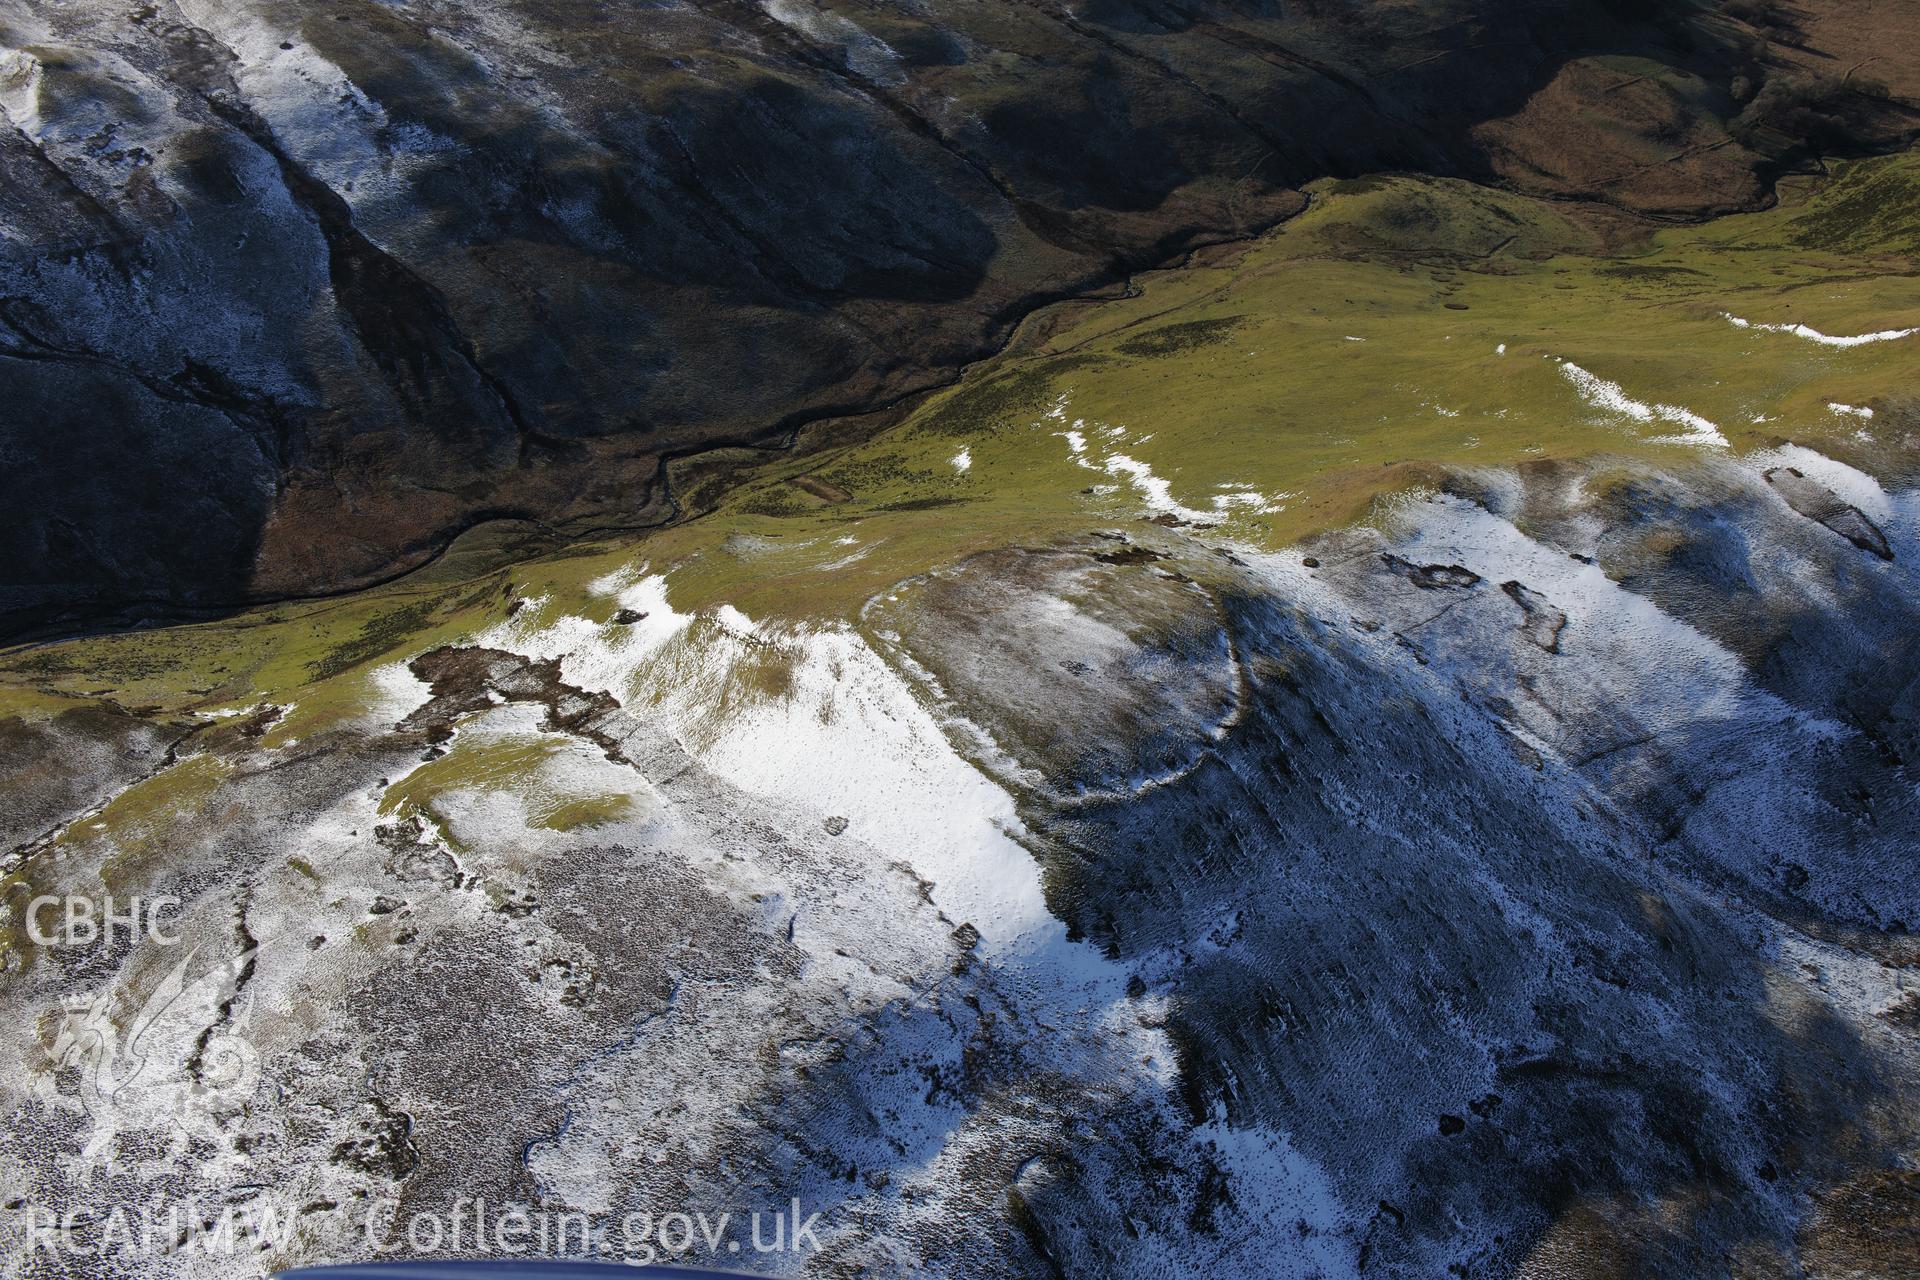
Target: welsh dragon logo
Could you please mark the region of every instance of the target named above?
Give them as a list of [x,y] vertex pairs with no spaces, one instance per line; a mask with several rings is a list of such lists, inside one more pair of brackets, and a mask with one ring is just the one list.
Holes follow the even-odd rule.
[[246,1037],[252,1016],[252,995],[240,996],[243,980],[262,947],[256,945],[238,956],[195,974],[196,949],[174,966],[129,1020],[114,1018],[114,989],[68,998],[51,1053],[57,1071],[77,1073],[78,1101],[91,1123],[90,1138],[73,1162],[80,1185],[90,1186],[96,1170],[113,1171],[119,1135],[171,1130],[170,1152],[176,1160],[192,1158],[194,1139],[204,1140],[223,1151],[222,1129],[252,1096],[261,1079],[260,1055]]

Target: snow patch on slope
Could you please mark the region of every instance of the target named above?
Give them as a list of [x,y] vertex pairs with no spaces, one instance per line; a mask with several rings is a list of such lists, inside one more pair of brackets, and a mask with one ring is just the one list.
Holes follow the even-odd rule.
[[1802,323],[1762,323],[1749,321],[1722,311],[1723,317],[1736,327],[1760,331],[1790,334],[1822,345],[1839,348],[1848,348],[1903,339],[1920,333],[1920,328],[1892,329],[1857,335],[1829,335]]
[[[1276,513],[1284,509],[1284,500],[1295,495],[1287,492],[1264,496],[1245,483],[1231,482],[1218,486],[1219,491],[1208,499],[1213,511],[1190,508],[1173,496],[1170,482],[1153,471],[1151,465],[1116,449],[1103,452],[1088,440],[1086,420],[1077,418],[1070,429],[1053,432],[1065,441],[1073,461],[1080,466],[1124,481],[1140,494],[1149,511],[1197,526],[1216,526],[1235,513],[1262,515]],[[1117,442],[1127,438],[1126,427],[1104,425],[1096,429],[1106,439]],[[1139,438],[1138,444],[1151,439],[1151,435]]]
[[1655,442],[1691,444],[1720,448],[1728,447],[1728,441],[1717,425],[1700,415],[1677,405],[1642,402],[1629,396],[1621,385],[1602,378],[1571,361],[1562,359],[1557,362],[1561,372],[1587,402],[1602,410],[1641,423],[1670,422],[1685,428],[1680,435],[1657,437]]

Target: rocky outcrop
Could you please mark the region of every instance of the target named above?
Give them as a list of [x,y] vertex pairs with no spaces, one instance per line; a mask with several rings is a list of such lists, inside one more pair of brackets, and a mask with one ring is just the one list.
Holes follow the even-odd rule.
[[1843,501],[1829,489],[1806,476],[1797,468],[1783,467],[1768,470],[1766,479],[1794,511],[1827,527],[1856,546],[1884,560],[1892,560],[1893,554],[1883,533],[1875,523],[1857,508]]
[[[1102,3],[1087,7],[980,0],[923,11],[801,2],[524,6],[162,0],[139,7],[14,5],[0,12],[0,446],[5,454],[0,627],[15,634],[351,587],[415,566],[478,521],[510,521],[553,536],[669,518],[664,460],[728,444],[776,444],[807,419],[872,408],[946,379],[1042,300],[1099,288],[1198,243],[1246,235],[1299,209],[1301,181],[1395,167],[1502,176],[1526,186],[1676,213],[1751,205],[1781,162],[1812,147],[1889,139],[1909,126],[1902,45],[1876,47],[1872,75],[1804,94],[1806,42],[1856,37],[1855,26],[1793,11],[1812,35],[1718,15],[1580,0],[1452,0],[1439,6]],[[1566,131],[1614,140],[1593,173],[1564,173]]]

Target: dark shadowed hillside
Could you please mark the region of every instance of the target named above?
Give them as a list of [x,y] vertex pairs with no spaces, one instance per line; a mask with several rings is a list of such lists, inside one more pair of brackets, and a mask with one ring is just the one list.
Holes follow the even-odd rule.
[[0,477],[6,509],[0,627],[14,635],[361,585],[418,564],[475,522],[506,516],[563,533],[667,519],[661,460],[726,443],[777,442],[801,420],[878,406],[947,380],[1043,299],[1099,288],[1199,243],[1247,234],[1297,211],[1308,179],[1398,168],[1462,174],[1657,214],[1697,214],[1763,204],[1771,174],[1817,151],[1879,145],[1911,128],[1914,53],[1889,34],[1913,29],[1913,3],[1695,6],[1594,0],[1443,0],[1439,3],[906,3],[411,3],[173,0],[130,6],[88,2],[0,6]]

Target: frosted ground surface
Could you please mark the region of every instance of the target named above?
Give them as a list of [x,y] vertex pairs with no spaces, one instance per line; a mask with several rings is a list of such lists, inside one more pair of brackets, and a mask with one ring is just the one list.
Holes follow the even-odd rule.
[[[0,1216],[9,1276],[228,1277],[410,1245],[403,1224],[472,1203],[585,1218],[567,1252],[631,1257],[630,1215],[818,1212],[819,1253],[715,1256],[768,1274],[986,1276],[1639,1276],[1900,1274],[1920,1158],[1917,801],[1920,502],[1853,465],[1895,467],[1916,421],[1886,375],[1911,329],[1748,321],[1712,300],[1693,317],[1756,368],[1818,374],[1799,403],[1734,378],[1679,384],[1644,354],[1484,321],[1471,347],[1540,402],[1487,402],[1420,362],[1349,427],[1289,434],[1114,400],[1089,369],[935,431],[940,415],[744,488],[747,501],[663,532],[340,606],[160,632],[66,668],[60,649],[15,662],[7,760],[30,771],[7,843],[8,926],[33,893],[179,897],[181,946],[12,947],[0,996],[0,1052],[25,1066],[1,1082],[0,1205],[236,1207],[284,1227],[256,1249],[45,1253]],[[1287,547],[1270,535],[1348,470],[1397,466],[1399,434],[1438,425],[1515,463],[1424,465],[1383,484],[1368,519]],[[258,48],[256,94],[319,92],[328,68]],[[122,704],[173,652],[205,679],[169,709]],[[1185,388],[1260,355],[1235,337],[1191,349]],[[845,592],[819,608],[784,610],[791,582]],[[1336,333],[1318,339],[1352,357],[1394,345]],[[1286,464],[1303,439],[1342,456]],[[1548,418],[1580,448],[1540,444]],[[887,51],[836,25],[861,58]]]
[[[402,1222],[469,1203],[589,1216],[578,1251],[619,1251],[623,1215],[817,1210],[820,1254],[719,1259],[775,1274],[1059,1277],[1903,1275],[1920,1249],[1920,970],[1915,761],[1920,759],[1920,505],[1845,461],[1897,472],[1920,428],[1901,361],[1920,338],[1896,263],[1913,241],[1905,168],[1883,162],[1753,219],[1655,236],[1632,263],[1516,195],[1387,177],[1326,184],[1237,287],[1204,261],[1119,297],[915,411],[869,453],[790,456],[847,477],[758,476],[763,503],[660,531],[610,570],[461,573],[438,563],[394,595],[240,618],[202,648],[192,627],[10,656],[0,1055],[0,1273],[25,1277],[231,1277],[409,1247]],[[867,394],[938,382],[915,349],[975,347],[1020,296],[1074,291],[1125,240],[1167,246],[1180,185],[1125,191],[1141,218],[1072,211],[1092,255],[1068,254],[1047,207],[954,200],[962,228],[982,209],[1009,250],[946,283],[932,243],[886,237],[1009,160],[1053,180],[1065,161],[1261,177],[1262,138],[1161,164],[1113,103],[1087,104],[1116,153],[960,156],[915,133],[936,168],[867,147],[885,86],[916,85],[934,137],[988,139],[996,114],[1072,110],[1034,90],[1085,54],[1096,83],[1168,86],[1189,74],[1139,51],[1218,43],[1206,24],[1089,43],[1080,17],[1010,10],[1007,49],[931,45],[900,15],[779,0],[742,11],[663,6],[585,37],[527,6],[309,6],[188,0],[158,7],[7,6],[0,108],[55,175],[126,222],[51,219],[27,289],[70,355],[167,377],[205,364],[329,424],[305,440],[349,453],[399,430],[412,381],[373,379],[368,359],[429,368],[477,342],[562,435],[625,417],[763,429],[799,405],[841,404],[788,291],[686,308],[618,276],[664,255],[696,281],[753,265],[710,215],[809,261],[809,298],[933,265],[938,306],[849,310]],[[328,472],[258,548],[156,519],[97,546],[225,556],[265,595],[364,580],[482,508],[627,518],[651,460],[541,471],[499,388],[457,378],[443,389],[447,433],[368,453],[355,527]],[[110,478],[149,435],[237,528],[257,531],[286,474],[208,408],[132,433],[60,462]],[[255,1251],[105,1244],[88,1257],[33,1249],[19,1215],[46,1206],[245,1208],[286,1227]],[[179,898],[181,945],[26,946],[18,911],[36,893]],[[856,601],[791,623],[728,593],[786,580],[797,544]],[[577,361],[506,326],[493,265],[576,318]],[[1276,551],[1335,484],[1396,492],[1361,524]],[[351,263],[437,279],[469,329],[417,325],[433,290],[350,294]],[[1338,81],[1253,35],[1241,54],[1298,78],[1274,116],[1292,122]],[[1448,23],[1446,42],[1392,74],[1449,77],[1478,24]],[[186,209],[143,265],[98,251]],[[1475,51],[1529,84],[1542,64],[1526,39]],[[1621,71],[1625,103],[1716,87]],[[472,129],[425,128],[411,90],[442,91]],[[766,213],[826,175],[792,245]],[[55,420],[99,382],[25,381]],[[708,124],[750,99],[778,147]],[[827,81],[821,108],[748,91]],[[1296,207],[1245,187],[1247,227]],[[500,215],[497,236],[447,238],[476,209]],[[1192,105],[1209,137],[1226,122],[1210,89]],[[612,73],[661,96],[591,91]],[[353,336],[391,320],[397,348]],[[132,692],[171,678],[167,708]]]
[[[184,897],[191,966],[152,952],[46,958],[7,991],[6,1051],[33,1068],[10,1083],[0,1170],[37,1198],[239,1196],[298,1222],[272,1264],[353,1255],[367,1231],[466,1196],[595,1215],[807,1203],[824,1211],[818,1275],[872,1267],[944,1274],[1339,1275],[1540,1268],[1611,1239],[1645,1242],[1623,1265],[1685,1275],[1711,1253],[1872,1248],[1872,1232],[1807,1209],[1896,1178],[1914,1151],[1914,788],[1904,769],[1916,742],[1911,664],[1920,506],[1846,465],[1795,445],[1734,460],[1712,446],[1665,470],[1629,462],[1462,473],[1361,527],[1277,556],[1216,541],[1216,529],[1149,525],[971,558],[877,596],[855,622],[765,625],[728,606],[684,613],[644,558],[592,582],[584,614],[527,599],[505,622],[367,675],[363,708],[346,727],[282,743],[229,716],[165,772],[197,769],[215,824],[145,818],[136,845],[76,823],[38,883],[138,884]],[[1087,427],[1075,455],[1136,486],[1145,515],[1198,501],[1111,464],[1118,442]],[[127,1275],[236,1275],[235,1262],[187,1250],[126,1264]],[[30,1276],[99,1272],[39,1253],[11,1263]],[[1600,392],[1595,406],[1645,428],[1628,393]],[[248,1069],[218,1076],[209,1043]],[[72,991],[96,1002],[52,1016]]]

